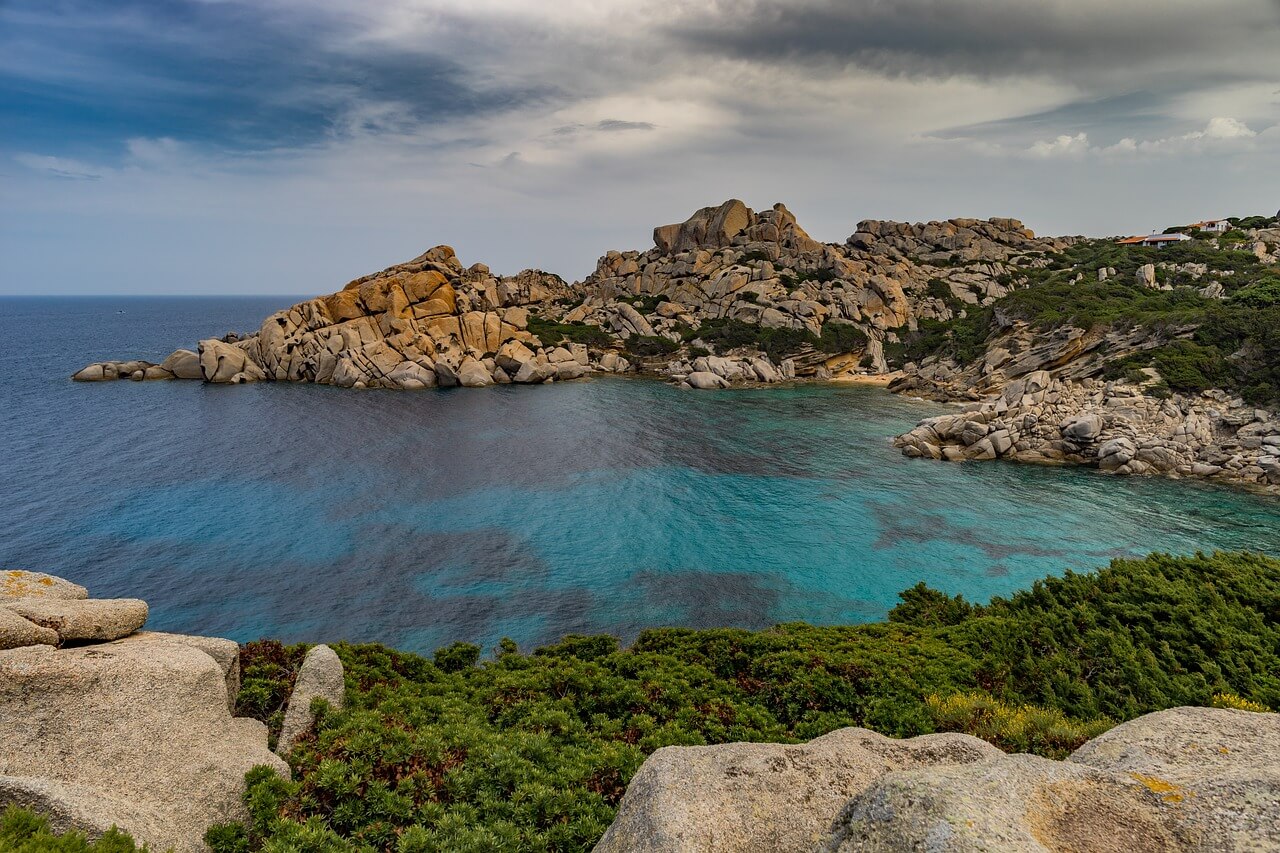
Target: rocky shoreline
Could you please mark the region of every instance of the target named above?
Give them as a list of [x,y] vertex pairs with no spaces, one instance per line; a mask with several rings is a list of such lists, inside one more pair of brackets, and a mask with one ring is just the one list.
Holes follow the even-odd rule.
[[929,418],[893,441],[909,457],[953,461],[1005,459],[1032,464],[1076,464],[1118,475],[1158,475],[1176,478],[1196,478],[1280,496],[1280,416],[1221,391],[1210,391],[1198,396],[1174,395],[1162,399],[1144,393],[1142,386],[1090,379],[1074,381],[1055,378],[1046,371],[1036,371],[1002,386],[999,394],[980,403],[968,403],[960,413]]

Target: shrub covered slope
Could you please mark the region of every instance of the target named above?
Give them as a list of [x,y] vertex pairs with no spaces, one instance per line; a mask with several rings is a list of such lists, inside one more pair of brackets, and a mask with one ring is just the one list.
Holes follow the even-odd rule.
[[[1196,392],[1216,387],[1236,391],[1253,404],[1280,404],[1280,268],[1263,263],[1242,243],[1232,243],[1227,234],[1211,243],[1201,239],[1160,249],[1118,245],[1109,240],[1085,240],[1054,256],[1046,268],[1027,271],[1023,286],[986,307],[967,307],[964,316],[947,322],[922,319],[917,330],[906,334],[902,343],[886,349],[891,360],[898,365],[934,354],[950,356],[963,365],[983,357],[987,342],[1011,321],[1024,321],[1045,332],[1066,325],[1086,329],[1108,328],[1149,330],[1156,342],[1149,350],[1114,361],[1106,378],[1119,378],[1145,367],[1156,367],[1171,391]],[[1146,288],[1135,282],[1135,272],[1144,264],[1156,265],[1157,284],[1169,290]],[[1214,280],[1222,285],[1222,299],[1205,295],[1200,291]],[[1098,269],[1115,270],[1107,281],[1096,280]]]
[[[250,774],[251,826],[223,826],[209,833],[216,853],[259,850],[390,851],[588,850],[605,830],[629,779],[647,754],[666,744],[806,740],[841,726],[859,725],[902,737],[939,730],[967,730],[1006,748],[1060,757],[1117,721],[1180,704],[1280,707],[1280,561],[1246,553],[1120,561],[1095,574],[1046,579],[1025,592],[981,606],[919,586],[906,592],[886,623],[841,627],[783,625],[767,631],[659,629],[646,632],[627,650],[608,637],[574,637],[524,655],[506,641],[484,662],[477,647],[457,644],[428,659],[374,645],[337,645],[347,670],[348,708],[324,714],[291,756],[295,781],[285,782],[266,772]],[[273,722],[302,649],[250,643],[240,709]]]

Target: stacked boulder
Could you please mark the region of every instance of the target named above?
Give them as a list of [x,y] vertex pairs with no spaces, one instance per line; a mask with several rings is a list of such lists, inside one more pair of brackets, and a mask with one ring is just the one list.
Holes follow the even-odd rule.
[[55,830],[75,829],[96,837],[115,825],[157,850],[204,851],[203,834],[210,824],[245,819],[244,774],[255,766],[267,765],[287,779],[288,766],[268,749],[268,732],[263,722],[232,716],[239,685],[239,647],[231,640],[141,631],[149,613],[146,603],[135,599],[92,599],[84,587],[47,574],[15,570],[0,571],[0,807],[14,804],[46,814]]
[[804,745],[737,744],[709,747],[666,747],[649,756],[629,785],[615,820],[596,848],[597,853],[730,853],[741,851],[991,851],[1121,850],[1131,851],[1272,850],[1280,848],[1280,715],[1223,709],[1177,708],[1130,720],[1082,746],[1064,762],[1026,754],[1008,755],[968,735],[948,734],[893,740],[862,729],[842,729]]

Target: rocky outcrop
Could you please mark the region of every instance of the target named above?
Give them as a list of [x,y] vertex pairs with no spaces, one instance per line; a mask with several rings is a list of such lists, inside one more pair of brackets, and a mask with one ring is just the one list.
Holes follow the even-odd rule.
[[7,571],[0,575],[0,770],[0,806],[16,804],[48,815],[54,830],[75,829],[96,836],[117,825],[156,850],[204,851],[203,832],[213,823],[245,819],[244,774],[256,765],[267,765],[287,777],[288,767],[267,748],[267,728],[259,721],[231,716],[239,683],[239,646],[228,640],[136,631],[147,619],[146,603],[133,599],[103,600],[90,598],[84,587],[43,573]]
[[861,728],[846,728],[799,746],[745,743],[706,747],[666,747],[649,756],[629,785],[615,821],[595,849],[596,853],[659,853],[665,851],[728,853],[735,851],[810,851],[828,835],[831,821],[845,803],[884,774],[894,770],[987,760],[1000,754],[998,749],[967,735],[943,734],[898,741]]
[[[413,260],[353,281],[336,293],[303,302],[270,316],[253,335],[201,340],[197,352],[177,350],[159,366],[144,362],[102,362],[87,366],[72,377],[80,382],[114,379],[197,379],[216,384],[237,384],[270,380],[319,383],[351,388],[481,387],[501,382],[541,382],[580,377],[593,367],[588,359],[579,368],[550,368],[549,351],[528,328],[528,304],[541,305],[568,294],[568,286],[557,276],[530,270],[507,278],[494,277],[482,263],[464,269],[449,246],[438,246]],[[519,369],[499,368],[495,358],[506,344],[522,344],[527,362],[536,365],[519,377]]]
[[1121,382],[1056,379],[1047,371],[1036,371],[1006,384],[999,395],[958,413],[926,419],[909,432],[894,439],[907,456],[952,461],[1007,458],[1022,462],[1086,465],[1117,475],[1157,475],[1204,478],[1280,494],[1280,415],[1247,404],[1241,399],[1216,390],[1199,395],[1174,395],[1164,399],[1143,394],[1143,387]]
[[633,779],[613,824],[596,851],[810,850],[839,851],[1054,851],[1063,850],[1200,851],[1214,849],[1262,850],[1280,846],[1280,715],[1202,708],[1178,708],[1142,717],[1111,730],[1061,762],[1030,755],[1008,755],[966,736],[944,734],[896,742],[856,729],[841,730],[800,748],[738,744],[713,747],[669,747],[651,755]]
[[[692,372],[712,373],[733,384],[813,378],[887,369],[883,348],[922,318],[949,319],[965,305],[987,304],[1025,280],[1025,272],[1048,263],[1044,255],[1067,243],[1040,239],[1014,219],[956,220],[918,224],[865,221],[845,244],[825,244],[811,238],[782,203],[758,212],[735,199],[702,209],[683,222],[657,228],[649,251],[607,252],[587,279],[570,286],[557,276],[534,270],[497,278],[481,263],[464,269],[448,246],[438,246],[411,261],[353,281],[339,292],[304,302],[271,316],[254,334],[201,340],[197,351],[177,350],[159,365],[143,361],[97,362],[74,374],[77,381],[183,378],[230,384],[269,380],[310,382],[356,388],[482,387],[493,384],[536,383],[577,378],[591,371],[619,372],[636,369],[667,376],[690,387],[722,387],[716,380],[686,382]],[[697,337],[706,322],[734,320],[762,330],[788,330],[813,336],[783,357],[770,358],[756,341],[716,342]],[[531,315],[541,320],[598,327],[597,343],[574,354],[574,363],[550,359],[561,340],[554,328],[543,341],[528,329]],[[700,349],[746,366],[729,372],[692,369]],[[620,353],[635,338],[665,338],[656,355],[623,358]],[[842,325],[855,327],[860,334],[830,334],[822,349],[813,344],[820,335]]]
[[316,645],[308,651],[297,674],[275,751],[282,756],[287,756],[300,736],[314,724],[313,701],[319,699],[325,701],[335,710],[340,709],[344,702],[345,690],[343,665],[335,652],[326,645]]

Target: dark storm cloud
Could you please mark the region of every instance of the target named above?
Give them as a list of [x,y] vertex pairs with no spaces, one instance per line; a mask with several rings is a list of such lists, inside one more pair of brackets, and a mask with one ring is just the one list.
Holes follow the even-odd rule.
[[458,60],[406,45],[379,45],[357,50],[344,46],[362,24],[356,14],[313,9],[289,13],[271,5],[189,0],[14,0],[0,5],[0,119],[8,129],[6,142],[67,152],[131,137],[178,137],[236,148],[309,145],[337,135],[417,128],[427,123],[496,110],[547,95],[517,83],[480,90],[466,83]]
[[1125,76],[1150,65],[1152,73],[1196,70],[1206,54],[1234,66],[1208,72],[1218,80],[1252,78],[1259,70],[1244,61],[1250,50],[1274,51],[1274,37],[1280,28],[1280,0],[1229,0],[1225,2],[1098,3],[1093,0],[963,0],[801,0],[784,4],[765,0],[722,0],[672,30],[671,35],[697,49],[754,61],[784,61],[795,64],[846,63],[882,73],[915,77],[946,77],[960,74],[985,78],[1024,74],[1052,74],[1073,79],[1097,79],[1120,74],[1114,81],[1123,89]]

